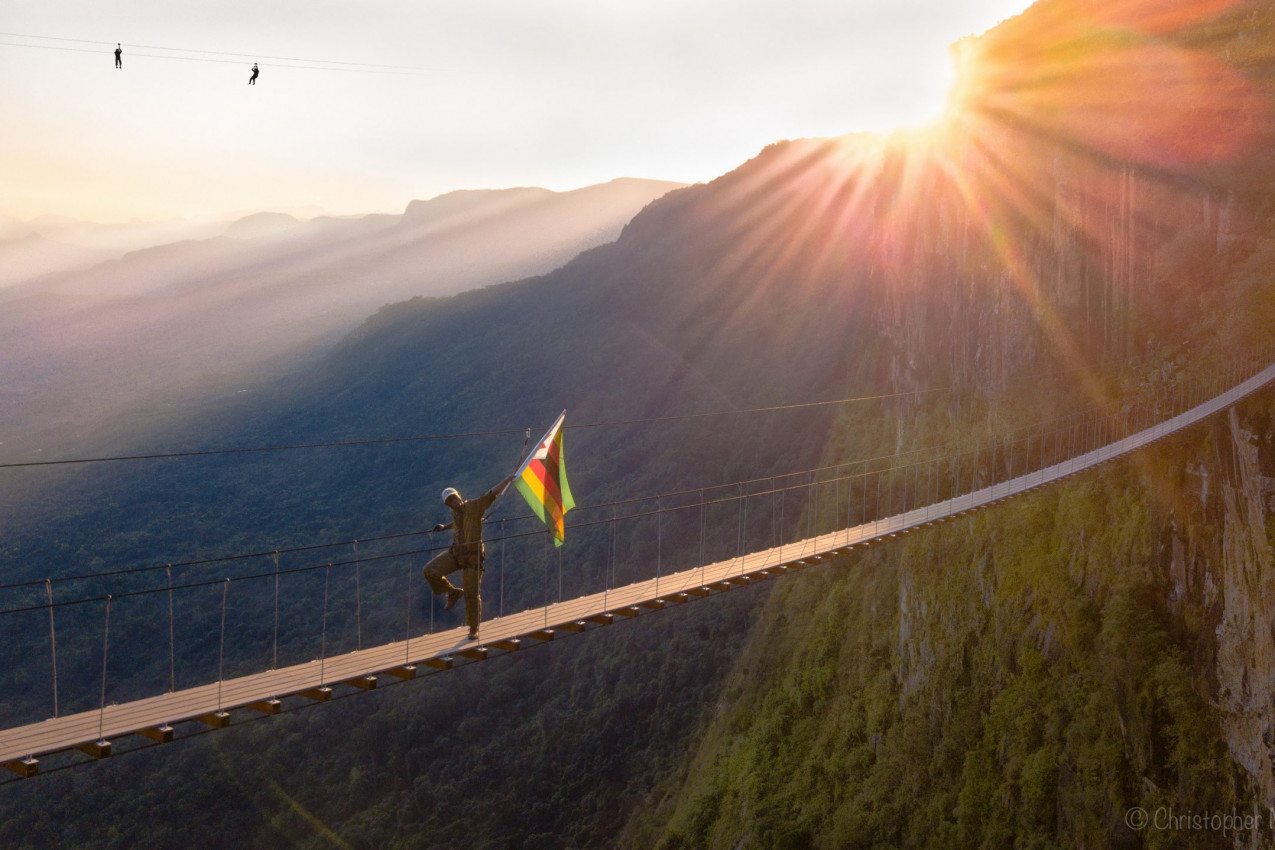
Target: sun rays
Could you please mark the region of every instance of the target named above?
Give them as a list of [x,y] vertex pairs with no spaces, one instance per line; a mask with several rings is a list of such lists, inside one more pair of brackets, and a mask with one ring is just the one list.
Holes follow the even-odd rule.
[[[749,332],[748,318],[770,303],[779,311],[788,297],[814,298],[851,333],[880,333],[896,352],[894,379],[920,367],[931,370],[928,379],[978,380],[989,374],[1007,382],[1042,366],[1064,369],[1078,398],[1105,404],[1120,394],[1110,366],[1178,346],[1219,266],[1207,243],[1224,244],[1226,228],[1242,225],[1217,211],[1229,190],[1217,174],[1253,168],[1273,134],[1269,92],[1227,58],[1247,19],[1236,3],[1217,0],[1184,13],[1163,3],[1133,0],[1096,10],[1078,0],[1045,0],[1033,10],[984,36],[959,43],[951,53],[959,73],[944,118],[929,125],[772,145],[744,167],[720,179],[705,201],[687,203],[685,227],[719,248],[702,273],[725,282],[699,305],[713,318],[710,336]],[[950,352],[950,361],[920,365],[921,352]],[[1225,215],[1244,216],[1244,205],[1230,205]],[[810,318],[788,317],[789,330]]]
[[[1171,333],[1151,320],[1166,292],[1160,264],[1164,247],[1180,232],[1197,227],[1210,175],[1252,161],[1272,135],[1270,93],[1228,61],[1230,41],[1243,39],[1243,18],[1233,0],[1191,5],[1135,0],[1101,8],[1060,0],[1046,4],[988,36],[959,43],[952,51],[959,74],[943,121],[875,136],[852,136],[835,143],[839,174],[816,168],[799,171],[794,189],[813,209],[826,210],[835,202],[841,237],[855,242],[865,276],[889,287],[915,288],[936,275],[977,277],[979,286],[1003,286],[1033,316],[1056,361],[1075,374],[1086,397],[1102,401],[1111,392],[1098,367],[1101,358],[1122,357],[1137,349],[1135,338]],[[981,261],[937,263],[926,243],[957,207],[962,220],[980,234]],[[811,251],[812,241],[795,233],[785,251]],[[1044,267],[1042,257],[1071,253],[1066,267]],[[815,245],[818,260],[843,252],[845,246]],[[1202,281],[1174,281],[1175,287],[1207,285]]]

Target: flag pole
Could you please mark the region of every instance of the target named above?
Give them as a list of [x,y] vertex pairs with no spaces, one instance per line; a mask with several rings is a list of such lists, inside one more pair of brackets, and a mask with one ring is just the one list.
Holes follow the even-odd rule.
[[[525,464],[526,449],[529,443],[531,429],[527,428],[523,445],[519,453],[519,465],[518,469],[510,479],[511,484],[520,476]],[[508,488],[507,487],[496,494],[497,501]]]
[[[519,478],[531,461],[537,457],[545,446],[550,436],[555,433],[562,424],[565,418],[566,411],[563,410],[552,425],[545,433],[537,445],[537,449],[525,455],[514,475],[515,479]],[[528,437],[531,429],[528,429]]]

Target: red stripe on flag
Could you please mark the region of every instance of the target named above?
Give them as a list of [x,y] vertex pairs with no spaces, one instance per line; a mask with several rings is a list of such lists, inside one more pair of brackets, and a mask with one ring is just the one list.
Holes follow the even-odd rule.
[[545,489],[545,501],[547,505],[551,505],[555,514],[560,514],[562,510],[562,497],[557,465],[555,464],[551,470],[546,462],[537,461],[529,464],[528,469],[533,470]]
[[563,433],[559,429],[552,442],[546,461],[547,471],[551,474],[553,482],[552,487],[560,512],[563,504],[561,482],[563,466],[561,457]]

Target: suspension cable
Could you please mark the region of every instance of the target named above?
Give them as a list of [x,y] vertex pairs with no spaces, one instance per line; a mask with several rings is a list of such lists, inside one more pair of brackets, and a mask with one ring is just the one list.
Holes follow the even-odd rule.
[[[831,464],[793,472],[697,488],[619,500],[591,505],[580,506],[578,510],[602,509],[651,501],[668,497],[700,494],[701,501],[705,490],[730,488],[787,478],[800,477],[830,470],[838,470],[888,460],[899,460],[924,453],[957,451],[953,454],[943,455],[940,459],[957,458],[963,453],[959,448],[964,441],[955,440],[945,443],[919,447],[905,452]],[[194,566],[269,556],[277,558],[280,553],[295,553],[346,545],[356,545],[356,541],[350,540],[250,553],[216,557],[169,564],[138,567],[58,578],[34,580],[0,585],[0,590],[27,588],[54,582],[80,581],[142,573],[174,567]],[[993,444],[994,453],[997,445],[1024,431],[1038,432],[1041,427],[1056,423],[1063,423],[1102,409],[1101,405],[1096,404],[1067,414],[1040,420],[1010,429]],[[363,542],[380,541],[437,533],[433,529],[362,538]],[[78,600],[68,600],[57,603],[55,607],[87,601],[100,601],[101,596]],[[371,558],[358,558],[340,563],[344,565],[357,564],[367,560],[379,560],[390,556],[378,556]],[[922,461],[917,461],[894,465],[878,471],[894,471]],[[511,535],[502,535],[498,540],[521,538],[538,532],[527,532]],[[579,428],[628,423],[622,422],[608,422],[573,426]],[[716,414],[692,414],[686,417],[668,417],[664,418],[687,418],[747,411],[724,411]],[[862,399],[845,399],[831,402],[810,403],[796,406],[810,406],[814,404],[833,404]],[[27,608],[0,610],[0,615],[30,610]],[[573,524],[573,527],[585,527],[596,524],[602,520]],[[514,521],[530,519],[535,515],[527,514],[523,516],[507,518]],[[866,471],[855,475],[845,476],[847,480],[872,474]],[[714,504],[732,501],[732,497],[703,503]],[[775,492],[809,485],[795,485],[791,488],[780,488],[770,491]],[[791,405],[780,408],[765,408],[756,410],[771,410],[788,409]],[[634,514],[624,517],[626,519],[659,512],[644,514]],[[298,572],[310,569],[304,567],[286,572]],[[204,586],[200,584],[179,586],[183,587]],[[419,554],[421,550],[416,550],[407,554]],[[632,422],[656,420],[628,420]],[[902,393],[897,395],[910,395],[913,393]],[[767,495],[763,492],[751,495]],[[246,576],[240,578],[252,578],[256,576]]]
[[[149,453],[141,454],[0,463],[0,469],[34,468],[65,465],[204,457],[328,448],[337,448],[397,444],[524,434],[528,428],[514,428],[396,437],[265,446]],[[714,417],[775,412],[889,399],[949,391],[951,387],[942,387],[888,394],[865,396],[746,409],[724,410],[687,414],[564,425],[565,429],[572,430],[659,423]],[[534,427],[529,430],[542,431],[544,427]]]
[[[883,469],[893,471],[919,461],[904,460],[924,453],[949,452],[961,445],[961,440],[919,447],[904,452],[832,464],[745,480],[617,500],[578,507],[579,511],[613,508],[674,497],[701,494],[705,491],[740,487],[788,478],[796,478],[832,470],[837,470],[886,461],[904,461]],[[164,565],[153,565],[56,578],[0,584],[0,591],[33,587],[49,581],[60,583],[90,580],[151,572],[172,567],[189,567],[288,554],[356,544],[355,540],[347,540],[177,562]],[[1095,405],[1075,412],[1019,426],[1006,432],[998,443],[1026,430],[1034,431],[1049,424],[1064,422],[1097,410],[1099,406]],[[361,538],[364,543],[439,533],[432,529]],[[507,518],[513,522],[532,519],[533,513]],[[502,536],[488,542],[526,536],[522,533],[509,536]],[[726,498],[707,502],[711,505],[733,500]],[[354,559],[341,564],[358,563],[365,559]],[[26,609],[9,609],[0,613],[4,614]],[[575,523],[573,527],[585,526],[593,523]],[[77,600],[68,600],[57,605],[70,604]],[[791,489],[807,485],[794,485]]]
[[[247,581],[315,571],[364,563],[418,555],[435,550],[417,549],[387,554],[362,557],[356,560],[328,562],[284,570],[250,574],[234,577],[233,581]],[[110,598],[119,599],[146,596],[172,590],[184,590],[218,586],[227,578],[145,589],[102,596],[64,600],[52,604],[53,609],[103,601]],[[734,495],[670,508],[659,507],[658,499],[656,509],[628,514],[619,519],[634,520],[649,517],[661,517],[666,510],[678,511],[734,502],[746,497]],[[807,482],[747,494],[747,498],[777,494],[784,496],[789,491],[808,489],[811,485]],[[49,603],[0,610],[0,616],[49,609]],[[912,465],[899,465],[872,471],[857,473],[846,478],[856,478],[908,469]],[[537,528],[533,530],[506,535],[498,540],[531,538],[547,533],[545,528]],[[576,530],[602,525],[614,521],[610,518],[603,518],[575,523],[571,527]],[[546,559],[545,592],[548,593],[548,561]],[[486,542],[499,542],[494,538]]]

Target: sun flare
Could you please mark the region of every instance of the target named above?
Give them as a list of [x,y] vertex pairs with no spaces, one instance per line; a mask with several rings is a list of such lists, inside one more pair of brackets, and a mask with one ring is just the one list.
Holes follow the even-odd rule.
[[[1170,234],[1198,220],[1200,212],[1185,187],[1195,171],[1250,157],[1273,119],[1268,101],[1225,50],[1193,46],[1178,33],[1212,20],[1231,5],[1223,0],[1169,17],[1154,0],[1128,0],[1097,11],[1081,4],[1059,4],[1057,15],[1037,21],[1027,33],[1021,20],[1008,23],[993,35],[960,41],[951,49],[942,103],[876,134],[858,134],[838,140],[839,186],[818,189],[846,206],[844,238],[855,239],[876,280],[908,286],[898,269],[915,269],[932,247],[922,243],[923,234],[961,223],[980,232],[989,256],[981,269],[1037,319],[1057,360],[1095,400],[1104,395],[1093,351],[1112,350],[1111,340],[1085,339],[1058,310],[1059,302],[1089,295],[1061,295],[1051,289],[1054,271],[1034,267],[1035,247],[1064,231],[1082,234],[1083,263],[1071,275],[1078,280],[1112,278],[1113,290],[1100,296],[1118,301],[1117,309],[1131,315],[1153,312],[1156,247]],[[1109,233],[1094,210],[1127,208],[1128,232]],[[921,221],[937,207],[944,221]]]

